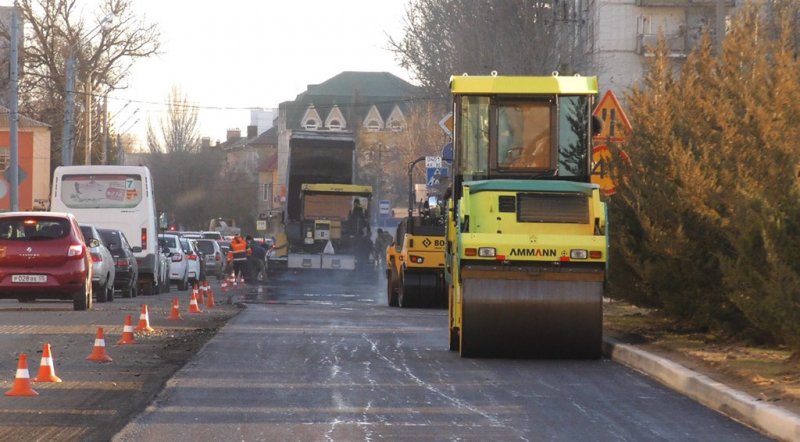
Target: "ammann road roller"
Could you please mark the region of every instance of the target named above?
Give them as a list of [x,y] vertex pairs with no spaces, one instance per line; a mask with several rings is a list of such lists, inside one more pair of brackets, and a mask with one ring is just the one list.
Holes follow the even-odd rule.
[[456,76],[451,78],[454,119],[454,167],[452,197],[448,202],[446,242],[446,281],[448,285],[450,348],[465,357],[598,358],[601,354],[602,326],[602,301],[607,269],[608,245],[607,214],[598,186],[591,183],[593,134],[599,132],[602,123],[591,116],[598,89],[596,77],[570,76],[512,77],[494,75],[489,76]]

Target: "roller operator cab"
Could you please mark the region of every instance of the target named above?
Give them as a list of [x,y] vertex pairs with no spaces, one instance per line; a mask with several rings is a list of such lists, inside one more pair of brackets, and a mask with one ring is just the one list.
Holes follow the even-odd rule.
[[450,347],[466,357],[595,358],[601,355],[602,327],[602,300],[608,252],[606,205],[601,200],[598,186],[591,184],[591,138],[601,123],[591,117],[598,88],[596,77],[553,77],[458,76],[451,79],[454,113],[454,139],[455,159],[452,194],[447,213],[446,280],[448,284]]

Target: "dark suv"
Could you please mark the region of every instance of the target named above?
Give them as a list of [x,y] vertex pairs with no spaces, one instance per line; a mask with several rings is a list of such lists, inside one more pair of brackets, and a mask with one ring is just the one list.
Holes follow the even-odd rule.
[[120,290],[124,298],[137,297],[138,269],[135,253],[141,252],[141,247],[131,247],[123,232],[112,229],[98,229],[100,235],[108,247],[114,259],[116,272],[114,283],[115,290]]

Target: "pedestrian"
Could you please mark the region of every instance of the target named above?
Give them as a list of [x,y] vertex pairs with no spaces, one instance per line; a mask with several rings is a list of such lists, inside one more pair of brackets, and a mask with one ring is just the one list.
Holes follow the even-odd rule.
[[349,216],[349,219],[352,231],[357,235],[361,234],[362,230],[367,224],[367,218],[365,209],[361,205],[360,199],[355,197],[353,204],[353,208]]
[[248,235],[248,245],[251,251],[247,261],[248,263],[248,275],[246,278],[246,282],[258,283],[260,279],[259,274],[265,279],[266,273],[266,262],[267,250],[260,244],[255,241]]
[[235,276],[239,278],[244,276],[247,269],[247,264],[248,256],[251,252],[245,240],[241,236],[238,232],[231,241],[231,247],[228,256],[228,261],[232,262]]

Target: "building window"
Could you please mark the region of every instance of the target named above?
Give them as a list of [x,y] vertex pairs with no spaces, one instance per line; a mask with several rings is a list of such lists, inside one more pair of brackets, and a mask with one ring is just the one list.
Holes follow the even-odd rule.
[[402,124],[401,122],[397,120],[394,120],[390,122],[390,127],[392,131],[396,132],[400,132],[403,128]]
[[0,171],[5,171],[10,165],[10,147],[0,146]]
[[342,127],[340,121],[338,120],[331,120],[328,126],[329,129],[332,130],[341,130]]
[[370,120],[367,125],[367,130],[371,132],[376,132],[380,130],[380,123],[376,120]]
[[310,119],[306,121],[304,127],[308,130],[316,130],[318,127],[318,123],[316,120]]

